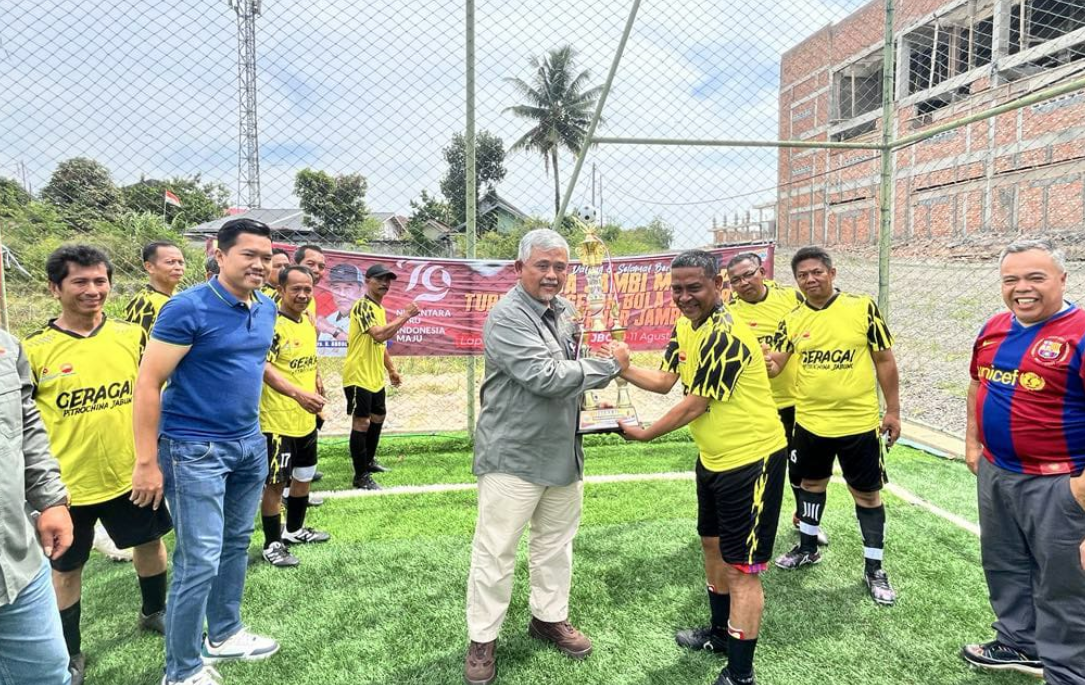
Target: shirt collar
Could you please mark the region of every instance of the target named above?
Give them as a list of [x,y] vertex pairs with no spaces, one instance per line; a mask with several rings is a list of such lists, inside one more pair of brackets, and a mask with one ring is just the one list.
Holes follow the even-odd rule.
[[1064,299],[1061,309],[1057,313],[1042,321],[1031,323],[1026,323],[1022,322],[1014,316],[1013,319],[1017,325],[1023,328],[1029,328],[1042,325],[1060,316],[1070,310],[1076,308],[1074,304]]
[[218,276],[208,281],[207,284],[215,294],[220,299],[232,308],[237,307],[249,306],[254,308],[260,303],[259,296],[255,291],[251,295],[248,303],[243,303],[223,286],[218,281]]

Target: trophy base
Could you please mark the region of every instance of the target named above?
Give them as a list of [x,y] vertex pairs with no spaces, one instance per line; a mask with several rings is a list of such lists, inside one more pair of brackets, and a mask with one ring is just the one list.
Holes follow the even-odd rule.
[[635,408],[631,405],[624,406],[590,409],[582,409],[580,415],[578,433],[583,434],[616,433],[621,432],[619,424],[630,422],[639,424]]

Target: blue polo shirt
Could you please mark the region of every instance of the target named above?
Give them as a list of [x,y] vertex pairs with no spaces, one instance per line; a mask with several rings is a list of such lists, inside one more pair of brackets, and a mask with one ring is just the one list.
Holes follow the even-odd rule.
[[222,286],[216,278],[173,296],[162,308],[152,331],[152,338],[166,343],[190,348],[170,377],[163,394],[159,433],[172,439],[192,441],[225,441],[242,439],[260,432],[258,414],[266,357],[271,344],[276,320],[276,306],[269,298],[255,291],[249,303],[240,301]]

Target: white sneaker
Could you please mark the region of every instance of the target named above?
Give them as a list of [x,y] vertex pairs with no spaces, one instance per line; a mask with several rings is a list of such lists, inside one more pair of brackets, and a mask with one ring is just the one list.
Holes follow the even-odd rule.
[[325,532],[315,530],[310,527],[304,527],[296,531],[283,531],[281,535],[282,540],[288,544],[299,544],[320,543],[330,541],[330,535]]
[[270,546],[263,550],[262,555],[264,559],[274,566],[279,567],[295,567],[299,565],[300,561],[290,553],[282,542],[273,542]]
[[93,548],[98,551],[109,559],[116,562],[131,562],[133,558],[132,549],[122,550],[117,547],[109,536],[101,522],[98,522],[95,527],[95,535],[93,544]]
[[261,660],[270,657],[278,651],[280,646],[276,640],[251,633],[243,627],[239,631],[219,645],[213,645],[207,636],[204,637],[201,653],[202,658],[205,663],[211,663],[230,660],[251,661]]
[[223,682],[222,677],[215,669],[209,666],[204,666],[200,671],[185,679],[180,681],[168,681],[164,675],[160,685],[222,685]]

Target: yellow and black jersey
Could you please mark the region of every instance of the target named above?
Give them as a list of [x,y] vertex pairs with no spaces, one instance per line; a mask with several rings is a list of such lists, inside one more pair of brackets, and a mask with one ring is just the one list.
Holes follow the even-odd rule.
[[662,370],[679,375],[685,394],[692,394],[709,399],[709,410],[689,424],[699,451],[702,464],[710,471],[726,471],[758,461],[787,446],[785,434],[771,397],[770,383],[760,345],[749,327],[734,318],[726,306],[721,306],[695,330],[687,317],[679,317],[661,363]]
[[381,305],[366,296],[357,301],[351,311],[348,337],[347,352],[344,364],[343,379],[343,386],[357,386],[373,392],[379,392],[385,385],[384,355],[386,347],[385,342],[378,342],[367,332],[373,327],[386,325],[386,311]]
[[[279,311],[267,361],[290,384],[307,392],[315,392],[317,375],[317,331],[307,316],[298,321]],[[304,437],[316,430],[316,416],[306,411],[293,399],[274,390],[265,384],[263,388],[260,404],[260,422],[261,432],[290,437]]]
[[[765,280],[766,294],[762,300],[754,303],[747,302],[738,297],[734,297],[727,306],[739,318],[746,322],[761,344],[772,346],[779,325],[785,316],[804,301],[800,292],[794,288]],[[781,409],[794,406],[796,402],[795,392],[796,374],[796,365],[789,364],[777,377],[770,379],[773,397],[777,408]]]
[[131,490],[135,454],[132,411],[133,392],[140,361],[147,339],[147,332],[138,325],[105,318],[97,329],[85,337],[58,328],[53,321],[23,341],[35,387],[35,400],[48,434],[51,448],[59,463],[62,479],[69,489],[72,505],[90,505],[113,499]]
[[163,293],[148,284],[133,296],[126,305],[124,313],[124,320],[141,326],[145,332],[149,334],[163,305],[169,300],[170,296]]
[[892,336],[875,303],[870,297],[837,292],[821,309],[814,309],[808,302],[795,309],[782,320],[773,348],[793,355],[787,365],[796,365],[797,381],[796,422],[812,433],[825,437],[842,437],[876,429],[880,424],[876,376],[871,352],[890,349],[893,343]]
[[280,302],[280,296],[277,288],[269,283],[265,283],[260,289],[260,292],[277,304]]

